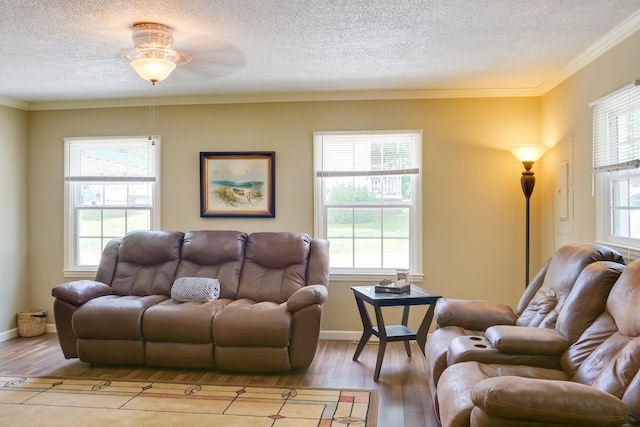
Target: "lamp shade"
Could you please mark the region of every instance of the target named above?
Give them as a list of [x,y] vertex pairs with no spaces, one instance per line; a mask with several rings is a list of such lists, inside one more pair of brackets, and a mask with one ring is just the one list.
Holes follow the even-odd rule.
[[518,145],[510,147],[509,150],[520,162],[528,162],[532,163],[537,161],[541,157],[549,150],[549,147],[543,145],[535,144],[525,144],[523,145]]
[[131,61],[131,65],[142,78],[153,83],[166,79],[176,67],[175,63],[169,60],[162,58],[139,58]]

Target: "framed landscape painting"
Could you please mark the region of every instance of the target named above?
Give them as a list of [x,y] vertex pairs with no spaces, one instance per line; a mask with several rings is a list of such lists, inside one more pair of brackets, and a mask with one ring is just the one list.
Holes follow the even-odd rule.
[[200,152],[200,217],[275,217],[275,152]]

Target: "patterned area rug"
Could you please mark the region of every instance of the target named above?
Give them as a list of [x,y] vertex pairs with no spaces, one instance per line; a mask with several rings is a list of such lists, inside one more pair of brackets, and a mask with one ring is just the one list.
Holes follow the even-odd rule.
[[12,377],[0,377],[0,425],[64,427],[75,426],[163,426],[170,425],[232,427],[333,427],[341,425],[375,427],[377,415],[377,395],[375,390],[349,390],[221,385],[208,385],[160,382]]

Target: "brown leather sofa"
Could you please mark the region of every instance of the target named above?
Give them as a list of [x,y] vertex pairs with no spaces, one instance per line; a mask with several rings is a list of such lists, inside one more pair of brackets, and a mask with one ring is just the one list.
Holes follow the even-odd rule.
[[[310,238],[307,234],[280,232],[246,234],[242,232],[209,230],[187,232],[147,231],[133,232],[122,238],[112,240],[104,249],[95,280],[84,280],[69,282],[53,288],[55,321],[61,347],[66,358],[77,358],[90,363],[195,368],[214,368],[226,371],[260,372],[279,371],[308,367],[314,358],[318,341],[322,308],[327,296],[329,257],[327,240]],[[181,302],[172,299],[172,287],[177,278],[216,278],[219,282],[219,299]]]
[[637,424],[640,420],[640,314],[640,261],[634,261],[625,268],[608,295],[605,308],[591,324],[561,356],[559,369],[495,363],[489,364],[473,361],[457,363],[446,368],[438,383],[438,398],[442,427],[477,426],[558,426],[563,425],[586,426],[623,426],[630,422]]
[[[438,301],[435,311],[436,329],[429,337],[425,346],[429,385],[436,414],[439,412],[437,395],[440,376],[447,367],[456,363],[472,360],[488,363],[519,364],[558,368],[560,356],[590,324],[601,311],[610,290],[623,268],[623,258],[617,251],[601,245],[588,243],[567,244],[558,249],[527,287],[515,312],[507,305],[490,301],[450,299],[444,298]],[[557,323],[560,318],[561,322],[559,329]]]

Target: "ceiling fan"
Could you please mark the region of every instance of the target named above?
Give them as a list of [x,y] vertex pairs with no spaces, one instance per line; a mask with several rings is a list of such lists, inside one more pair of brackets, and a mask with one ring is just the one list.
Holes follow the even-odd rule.
[[132,38],[135,47],[127,52],[126,56],[130,61],[131,65],[142,78],[154,84],[165,79],[179,66],[189,64],[188,68],[198,73],[200,78],[204,75],[215,77],[230,73],[244,66],[245,62],[244,56],[241,51],[231,45],[209,40],[202,39],[196,44],[190,44],[187,48],[190,53],[180,52],[173,45],[174,41],[172,28],[163,24],[152,22],[138,22],[133,25]]
[[171,28],[163,24],[148,22],[134,23],[132,38],[135,48],[130,51],[127,57],[131,62],[131,65],[142,78],[149,81],[154,84],[167,78],[179,63],[181,65],[190,62],[191,58],[188,54],[178,52],[173,47],[173,37]]

